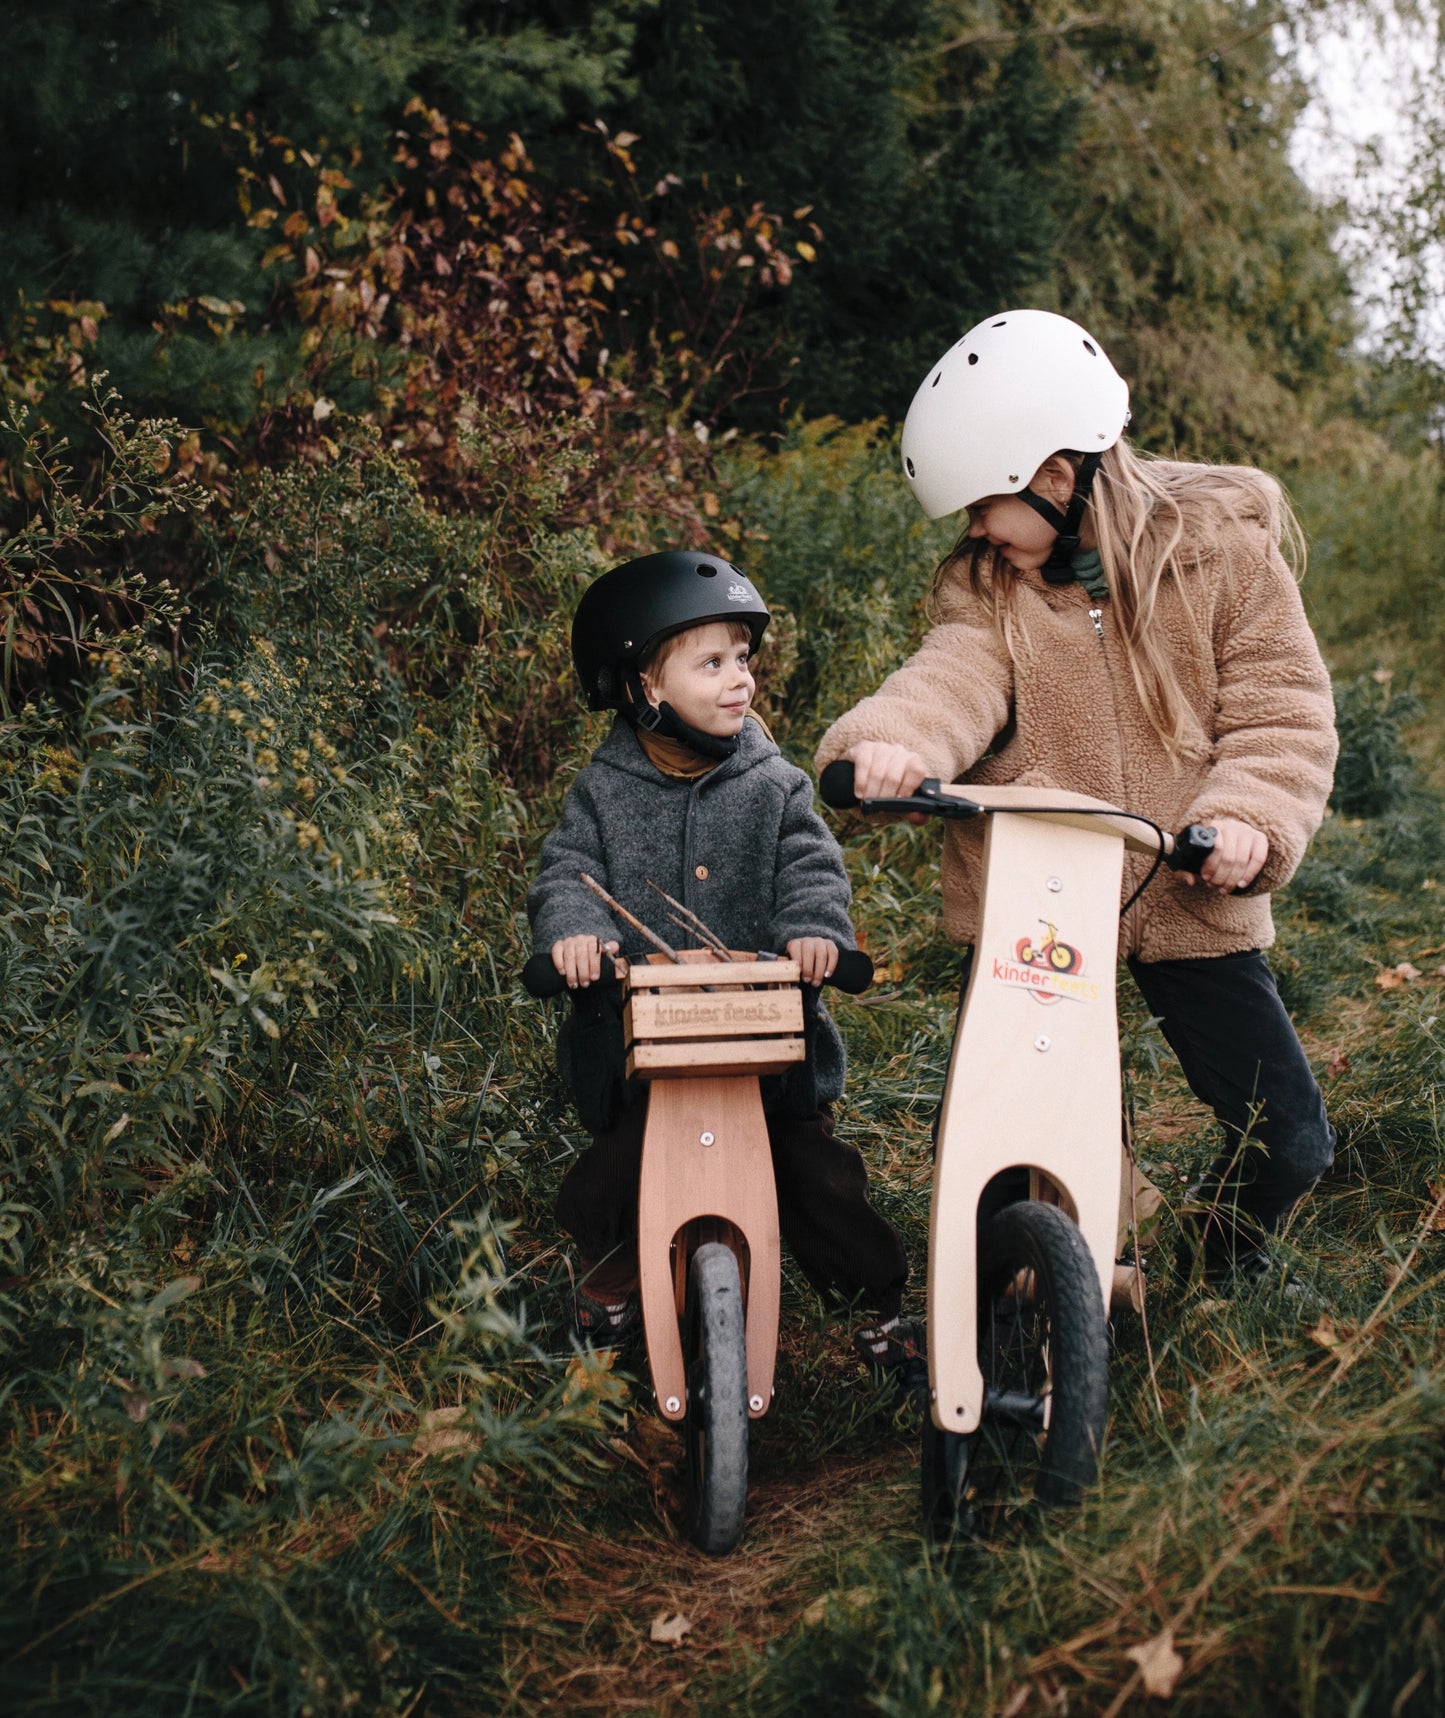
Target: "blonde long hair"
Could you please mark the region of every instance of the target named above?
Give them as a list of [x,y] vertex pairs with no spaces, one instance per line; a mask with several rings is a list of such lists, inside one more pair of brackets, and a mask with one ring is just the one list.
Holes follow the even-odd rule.
[[[1270,546],[1280,548],[1297,578],[1302,577],[1307,556],[1303,533],[1278,481],[1252,467],[1196,464],[1150,458],[1121,440],[1104,454],[1093,485],[1089,514],[1130,670],[1148,720],[1168,753],[1176,758],[1197,735],[1197,724],[1181,696],[1168,650],[1155,623],[1160,587],[1168,576],[1176,579],[1184,610],[1202,643],[1201,621],[1190,601],[1190,574],[1217,557],[1231,581],[1235,570],[1225,537],[1242,522],[1259,526]],[[1015,572],[986,540],[964,536],[939,566],[932,591],[935,605],[947,576],[964,569],[974,590],[985,600],[1011,655],[1022,632]],[[1064,454],[1075,465],[1079,456]]]

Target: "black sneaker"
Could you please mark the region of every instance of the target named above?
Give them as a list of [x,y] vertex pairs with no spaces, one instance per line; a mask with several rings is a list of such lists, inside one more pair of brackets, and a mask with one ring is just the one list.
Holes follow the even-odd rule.
[[926,1328],[923,1322],[895,1317],[875,1327],[864,1327],[855,1332],[853,1339],[855,1348],[876,1379],[891,1377],[894,1381],[897,1399],[901,1403],[910,1398],[927,1401],[928,1375],[926,1348]]
[[623,1349],[634,1340],[641,1330],[640,1302],[636,1293],[629,1293],[617,1302],[604,1302],[579,1288],[574,1291],[573,1329],[579,1341],[596,1349]]
[[1270,1251],[1262,1248],[1239,1257],[1226,1288],[1248,1288],[1277,1295],[1300,1314],[1327,1311],[1328,1303],[1318,1292],[1293,1274],[1288,1264],[1275,1257]]
[[1181,1288],[1197,1287],[1206,1295],[1227,1296],[1254,1291],[1264,1294],[1274,1294],[1301,1314],[1327,1310],[1327,1303],[1323,1296],[1293,1274],[1289,1265],[1264,1246],[1241,1248],[1229,1260],[1206,1255],[1202,1263],[1191,1244],[1182,1243],[1176,1256],[1175,1269],[1176,1281]]

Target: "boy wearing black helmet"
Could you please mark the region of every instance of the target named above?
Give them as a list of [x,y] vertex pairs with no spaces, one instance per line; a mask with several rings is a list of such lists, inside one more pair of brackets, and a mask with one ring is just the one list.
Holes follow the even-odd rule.
[[572,990],[575,1006],[558,1051],[594,1143],[571,1167],[560,1189],[556,1217],[577,1243],[582,1268],[576,1296],[577,1333],[598,1343],[621,1344],[637,1329],[636,1204],[646,1099],[624,1080],[616,991],[594,990],[605,952],[641,959],[649,946],[579,881],[586,871],[672,946],[695,946],[669,919],[650,881],[683,902],[731,948],[788,951],[805,977],[807,1061],[762,1083],[783,1234],[809,1281],[832,1303],[860,1299],[877,1317],[858,1344],[874,1368],[905,1371],[918,1354],[920,1331],[897,1318],[908,1268],[898,1233],[870,1205],[862,1156],[834,1136],[829,1106],[842,1094],[843,1042],[816,994],[843,949],[856,946],[848,912],[850,893],[839,847],[814,811],[810,778],[786,761],[750,707],[755,686],[748,662],[770,618],[759,594],[738,568],[712,555],[668,551],[631,561],[602,576],[585,592],[572,626],[573,657],[591,708],[618,711],[610,732],[568,791],[559,826],[548,836],[527,904],[536,948],[548,950]]

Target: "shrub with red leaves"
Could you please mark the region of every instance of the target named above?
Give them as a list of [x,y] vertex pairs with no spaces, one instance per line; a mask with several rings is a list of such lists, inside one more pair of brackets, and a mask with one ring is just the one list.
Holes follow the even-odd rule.
[[277,233],[262,262],[276,282],[267,326],[297,332],[298,365],[279,387],[262,376],[263,405],[249,434],[249,454],[263,463],[334,457],[333,413],[350,413],[377,423],[390,447],[417,460],[427,492],[444,505],[482,508],[494,486],[491,464],[569,448],[578,455],[556,513],[559,523],[591,525],[609,553],[663,538],[697,543],[736,533],[709,489],[708,424],[744,396],[781,385],[786,373],[771,306],[813,247],[760,206],[689,213],[690,255],[661,225],[662,206],[679,188],[673,175],[644,190],[631,152],[637,138],[596,131],[611,171],[611,205],[578,190],[542,187],[518,136],[491,153],[481,133],[414,102],[396,145],[397,182],[381,195],[355,199],[345,174],[279,138],[262,139],[241,122],[243,205],[250,224]]

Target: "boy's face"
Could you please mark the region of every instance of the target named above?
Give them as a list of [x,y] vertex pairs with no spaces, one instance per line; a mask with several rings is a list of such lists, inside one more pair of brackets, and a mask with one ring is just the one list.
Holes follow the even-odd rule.
[[736,736],[744,722],[755,691],[755,680],[748,667],[749,641],[735,642],[726,622],[711,622],[680,634],[663,661],[641,675],[650,703],[669,702],[684,722],[716,738]]

